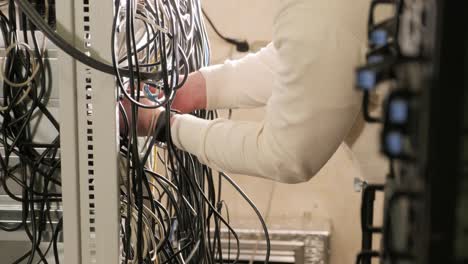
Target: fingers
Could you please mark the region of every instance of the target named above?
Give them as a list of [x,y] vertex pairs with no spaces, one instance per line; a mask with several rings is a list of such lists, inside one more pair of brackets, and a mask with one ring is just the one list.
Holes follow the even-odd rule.
[[[154,109],[138,108],[138,118],[136,126],[137,130],[137,134],[140,136],[146,136],[152,129],[154,121],[158,114],[162,110],[158,109]],[[121,102],[126,114],[130,128],[132,126],[133,122],[132,110],[131,109],[132,103],[128,99],[124,98]],[[147,98],[141,98],[140,102],[147,105],[155,104]],[[120,114],[120,130],[122,134],[123,132],[124,122],[122,114]]]
[[200,72],[194,72],[189,75],[187,80],[185,84],[177,92],[176,97],[173,103],[172,107],[182,113],[189,113],[201,109],[206,109],[207,96],[206,95],[206,82],[203,76]]
[[[172,109],[184,114],[192,112],[199,109],[205,109],[207,100],[206,97],[206,84],[203,76],[199,71],[194,73],[190,74],[185,84],[176,92],[176,96],[171,106]],[[152,123],[155,117],[160,111],[156,109],[149,109],[139,108],[138,113],[137,130],[139,135],[144,136],[152,129]],[[133,104],[127,99],[125,98],[121,101],[127,115],[129,123],[132,124],[131,105]],[[140,98],[140,102],[146,105],[156,104],[147,98]],[[150,86],[148,90],[152,93],[157,93],[160,89]],[[159,99],[163,98],[164,93],[159,93],[158,96]],[[121,115],[120,125],[123,129],[123,120]],[[144,90],[142,86],[139,90]]]

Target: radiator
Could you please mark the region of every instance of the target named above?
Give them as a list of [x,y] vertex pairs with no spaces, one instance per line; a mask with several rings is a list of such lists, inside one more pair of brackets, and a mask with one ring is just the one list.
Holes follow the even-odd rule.
[[[290,230],[269,230],[271,243],[270,263],[320,264],[328,264],[329,256],[329,244],[330,232],[326,231],[312,231]],[[247,263],[252,259],[257,263],[263,263],[265,259],[266,247],[266,243],[263,236],[263,232],[251,229],[235,229],[240,239],[240,262]],[[227,229],[222,231],[221,241],[223,249],[223,260],[233,260],[236,256],[236,242],[231,234],[230,244],[229,241],[229,233]],[[229,244],[231,249],[229,251]],[[230,253],[228,257],[228,250]]]

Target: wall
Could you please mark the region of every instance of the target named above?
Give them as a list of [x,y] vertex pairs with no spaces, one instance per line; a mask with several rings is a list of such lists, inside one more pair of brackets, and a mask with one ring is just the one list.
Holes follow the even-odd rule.
[[[286,185],[246,176],[234,175],[235,179],[255,202],[267,219],[271,228],[316,229],[331,228],[332,233],[331,246],[331,264],[354,263],[356,255],[360,247],[360,193],[356,193],[353,188],[354,178],[365,178],[370,182],[381,182],[387,170],[387,164],[378,154],[378,127],[365,125],[362,120],[355,126],[348,140],[351,150],[345,144],[340,148],[321,172],[308,183],[296,185]],[[276,1],[266,0],[204,0],[203,5],[206,11],[223,34],[230,37],[246,39],[251,43],[255,43],[255,48],[271,41],[273,19]],[[231,188],[226,187],[223,192],[230,207],[231,218],[236,226],[250,225],[256,221],[254,215],[245,203],[239,201],[240,199]],[[219,63],[228,58],[237,58],[244,55],[235,52],[233,47],[228,45],[218,38],[208,25],[212,47],[212,63]],[[232,118],[246,120],[260,120],[264,114],[262,108],[253,110],[236,110]],[[381,212],[381,201],[379,197],[376,212]]]

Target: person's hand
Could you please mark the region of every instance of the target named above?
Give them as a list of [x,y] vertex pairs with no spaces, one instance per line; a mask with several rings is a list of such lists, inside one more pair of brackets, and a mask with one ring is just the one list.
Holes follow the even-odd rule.
[[202,74],[199,71],[189,74],[187,81],[177,92],[176,97],[172,105],[172,108],[182,113],[189,113],[201,109],[205,109],[207,104],[206,82]]
[[[155,109],[138,108],[137,134],[140,136],[146,136],[151,133],[155,126],[160,114],[164,110],[163,106]],[[131,102],[125,98],[121,101],[127,115],[130,128],[133,122],[131,112]],[[150,105],[155,104],[148,99],[143,98],[139,101],[146,105]],[[124,122],[122,115],[120,115],[120,129],[122,133],[124,128],[125,127]]]
[[[182,113],[189,113],[199,109],[205,109],[207,100],[206,95],[206,84],[203,75],[199,72],[194,72],[188,76],[186,83],[177,91],[176,97],[172,105],[172,108]],[[138,136],[147,136],[153,129],[160,114],[164,110],[163,106],[159,108],[153,109],[139,108],[138,113],[137,130]],[[131,103],[127,98],[122,99],[122,104],[125,110],[130,126],[133,122],[131,114]],[[147,105],[154,105],[155,103],[145,98],[140,98],[140,103]],[[120,129],[122,133],[124,129],[124,119],[120,114]]]

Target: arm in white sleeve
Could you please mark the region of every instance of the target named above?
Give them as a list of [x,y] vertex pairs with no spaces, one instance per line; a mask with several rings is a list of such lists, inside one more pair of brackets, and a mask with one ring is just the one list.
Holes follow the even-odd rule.
[[[261,122],[239,122],[220,119],[212,121],[203,120],[187,115],[177,116],[174,122],[171,138],[178,147],[194,154],[204,163],[223,171],[258,176],[288,183],[296,183],[306,181],[316,174],[335,152],[352,126],[360,108],[360,96],[353,88],[354,67],[360,62],[361,52],[361,44],[349,30],[343,30],[342,25],[335,20],[332,14],[314,9],[316,1],[304,0],[281,1],[282,8],[276,20],[274,42],[280,63],[272,82],[273,86],[272,95],[268,100],[266,118]],[[255,89],[256,87],[247,86],[243,88]]]
[[255,54],[250,54],[238,60],[228,60],[223,64],[206,67],[200,70],[206,81],[207,97],[207,109],[212,110],[221,109],[251,108],[264,106],[272,93],[272,89],[279,65],[278,54],[273,44],[270,44]]

